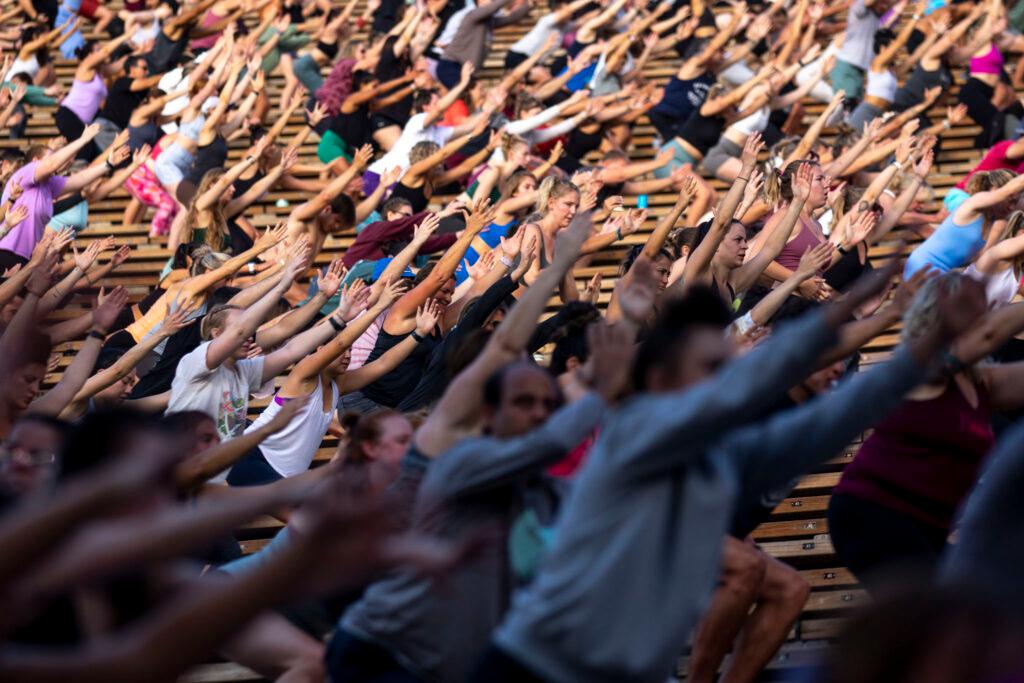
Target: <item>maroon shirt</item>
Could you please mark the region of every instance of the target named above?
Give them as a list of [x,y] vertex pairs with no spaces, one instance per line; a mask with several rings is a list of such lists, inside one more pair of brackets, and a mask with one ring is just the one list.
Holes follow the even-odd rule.
[[938,528],[949,529],[956,511],[975,482],[981,462],[994,443],[988,395],[983,386],[976,384],[979,400],[977,408],[971,406],[955,382],[951,380],[943,393],[936,398],[923,401],[907,400],[878,425],[862,445],[853,461],[847,467],[833,493],[854,496],[886,507]]
[[[387,242],[397,240],[412,240],[414,226],[418,225],[429,212],[424,211],[416,214],[391,221],[378,221],[370,224],[357,235],[356,239],[343,256],[344,267],[350,268],[361,260],[377,260],[387,257],[380,246]],[[431,236],[420,249],[420,253],[431,253],[446,249],[456,241],[457,237],[454,233]]]

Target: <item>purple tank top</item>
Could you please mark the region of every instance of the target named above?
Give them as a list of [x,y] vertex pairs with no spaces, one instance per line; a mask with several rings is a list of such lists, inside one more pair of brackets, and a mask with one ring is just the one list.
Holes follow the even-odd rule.
[[854,459],[845,469],[834,493],[855,496],[892,509],[941,529],[950,529],[955,513],[977,478],[981,463],[995,441],[992,428],[989,397],[983,385],[975,384],[979,398],[977,407],[971,405],[952,379],[942,394],[929,400],[907,400],[878,424],[862,445]]
[[[196,39],[191,42],[191,47],[193,50],[198,49],[211,49],[216,43],[221,34],[217,33]],[[214,26],[226,17],[214,13],[211,9],[205,14],[200,23],[200,27],[205,29]]]
[[799,225],[799,231],[794,239],[791,240],[785,245],[775,261],[779,264],[790,270],[795,271],[799,264],[800,259],[807,249],[814,247],[822,243],[813,232],[808,228],[806,223],[802,217],[798,219]]
[[76,115],[84,124],[91,124],[102,102],[107,95],[107,88],[102,78],[97,72],[89,82],[74,80],[70,89],[61,104]]

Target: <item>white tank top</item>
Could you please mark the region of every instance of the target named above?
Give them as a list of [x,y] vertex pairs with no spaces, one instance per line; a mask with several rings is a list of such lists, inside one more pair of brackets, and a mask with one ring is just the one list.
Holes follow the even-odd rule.
[[756,132],[762,132],[767,126],[769,122],[770,110],[767,105],[762,107],[754,113],[747,117],[733,123],[730,128],[743,134],[748,136]]
[[23,60],[19,58],[15,59],[3,80],[10,81],[13,76],[19,73],[25,73],[32,79],[40,72],[40,66],[38,60],[34,52],[29,59]]
[[880,98],[890,102],[894,101],[898,86],[896,76],[889,70],[879,73],[869,70],[867,74],[866,95]]
[[985,284],[986,298],[990,309],[998,309],[1011,303],[1020,288],[1020,281],[1015,274],[1013,268],[1008,268],[990,276],[986,276],[977,270],[975,264],[971,263],[965,270],[965,274]]
[[[322,381],[318,378],[317,384],[306,404],[284,429],[261,442],[259,448],[267,462],[283,477],[292,477],[308,470],[318,450],[332,420],[339,396],[336,383],[331,380],[330,387],[331,394],[329,411],[323,412]],[[282,405],[276,396],[254,422],[246,429],[246,433],[260,428],[274,418],[281,409]]]

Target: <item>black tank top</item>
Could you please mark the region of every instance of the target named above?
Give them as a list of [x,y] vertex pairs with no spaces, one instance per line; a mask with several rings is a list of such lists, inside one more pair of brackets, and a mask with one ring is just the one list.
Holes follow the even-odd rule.
[[412,188],[404,185],[400,180],[395,186],[390,197],[399,197],[405,199],[410,202],[414,214],[426,210],[429,201],[424,192],[425,186],[418,188]]
[[690,116],[680,129],[680,136],[704,155],[719,141],[725,126],[725,118],[721,116],[703,116],[697,109]]
[[193,163],[186,178],[191,182],[198,185],[204,175],[211,170],[224,168],[228,154],[228,146],[224,137],[218,134],[208,145],[198,147],[195,154]]
[[[440,343],[441,339],[433,335],[417,345],[410,355],[393,370],[374,382],[362,389],[362,393],[371,400],[386,407],[396,407],[404,397],[414,390],[418,383],[436,346]],[[374,348],[367,358],[367,363],[374,361],[406,338],[410,334],[392,335],[381,329]]]

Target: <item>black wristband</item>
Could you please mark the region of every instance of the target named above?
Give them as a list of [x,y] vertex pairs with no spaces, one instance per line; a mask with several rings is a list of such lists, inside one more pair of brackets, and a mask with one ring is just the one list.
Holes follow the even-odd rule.
[[98,330],[89,330],[88,337],[97,339],[103,342],[106,340],[106,335]]
[[344,325],[341,324],[332,316],[328,318],[330,324],[334,329],[335,331],[339,332],[344,329]]
[[836,246],[836,250],[842,255],[846,255],[849,251],[849,250],[843,247],[841,243]]
[[115,167],[115,166],[110,163],[108,159],[104,159],[104,164],[107,168],[107,171],[110,172],[114,171]]
[[422,343],[426,339],[424,337],[420,335],[417,331],[414,330],[411,334],[412,339],[416,342],[418,343]]

